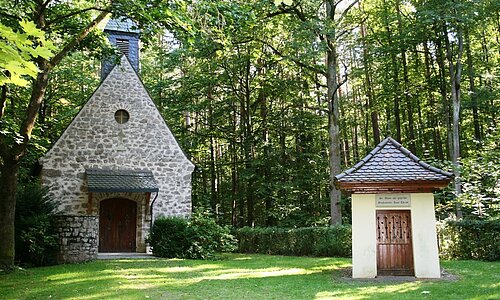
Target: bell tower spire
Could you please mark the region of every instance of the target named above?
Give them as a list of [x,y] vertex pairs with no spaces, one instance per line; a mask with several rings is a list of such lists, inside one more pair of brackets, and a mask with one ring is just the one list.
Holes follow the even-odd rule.
[[[104,31],[108,36],[109,41],[124,55],[128,58],[134,69],[138,72],[139,70],[139,31],[135,22],[126,18],[121,19],[113,19],[109,20],[104,30]],[[103,60],[101,68],[101,81],[110,73],[115,64],[113,59],[108,58]]]

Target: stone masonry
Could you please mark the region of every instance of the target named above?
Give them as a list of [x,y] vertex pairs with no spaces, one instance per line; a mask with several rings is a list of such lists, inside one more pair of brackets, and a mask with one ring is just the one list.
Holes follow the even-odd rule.
[[57,216],[55,220],[55,225],[59,240],[59,249],[57,259],[58,263],[70,263],[87,261],[96,259],[98,251],[98,227],[99,229],[98,217],[92,216]]
[[[122,56],[121,64],[114,67],[52,148],[40,161],[43,167],[42,172],[43,183],[50,188],[51,195],[60,201],[59,212],[66,215],[87,215],[88,195],[85,174],[85,169],[144,170],[151,170],[158,184],[159,192],[153,208],[154,218],[163,215],[188,216],[191,211],[191,176],[194,166],[186,157],[154,104],[137,74],[126,57]],[[145,214],[145,194],[128,194],[118,195],[136,201],[138,206],[137,238],[143,240],[149,228],[148,220]],[[99,195],[95,193],[91,215],[99,216],[99,200],[117,195]],[[115,119],[116,110],[126,110],[130,117],[127,123],[119,124]],[[156,196],[154,192],[150,201]]]

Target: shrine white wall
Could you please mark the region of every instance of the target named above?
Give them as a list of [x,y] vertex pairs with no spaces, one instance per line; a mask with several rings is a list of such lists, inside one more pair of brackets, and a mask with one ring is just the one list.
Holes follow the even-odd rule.
[[435,217],[434,204],[434,198],[432,193],[416,193],[411,195],[411,206],[413,254],[414,260],[415,276],[419,278],[440,278],[439,250],[438,249]]
[[440,270],[435,221],[434,204],[434,198],[432,193],[410,193],[411,203],[409,207],[398,207],[392,206],[376,207],[376,194],[352,194],[352,254],[353,278],[373,278],[377,276],[377,252],[376,229],[376,209],[389,210],[411,210],[413,252],[415,277],[420,278],[440,278]]
[[353,278],[373,278],[377,276],[376,254],[376,227],[375,204],[375,194],[352,194],[352,260],[353,270],[352,272]]

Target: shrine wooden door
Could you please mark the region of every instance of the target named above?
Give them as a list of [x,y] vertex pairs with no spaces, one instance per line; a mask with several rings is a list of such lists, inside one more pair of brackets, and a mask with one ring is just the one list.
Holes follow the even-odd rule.
[[376,214],[377,234],[377,274],[380,276],[396,276],[405,275],[414,276],[414,270],[411,223],[411,215],[409,210],[377,210]]
[[127,199],[117,198],[107,199],[100,202],[99,233],[99,252],[136,252],[136,215],[137,206],[136,202]]

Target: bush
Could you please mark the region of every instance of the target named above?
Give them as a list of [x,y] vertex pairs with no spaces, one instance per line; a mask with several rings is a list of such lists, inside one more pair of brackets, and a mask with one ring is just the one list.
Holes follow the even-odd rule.
[[40,266],[54,264],[58,245],[58,241],[56,232],[53,226],[53,218],[58,203],[49,197],[47,193],[47,188],[42,187],[39,183],[31,183],[24,186],[20,187],[17,194],[15,221],[15,249],[16,261],[23,265],[30,266]]
[[211,258],[218,252],[228,252],[233,251],[236,247],[236,242],[229,229],[225,227],[220,226],[212,219],[208,213],[195,212],[190,221],[179,217],[168,217],[155,220],[150,236],[148,237],[148,241],[152,247],[154,256],[170,258],[180,258],[203,259]]
[[236,230],[235,234],[238,241],[239,241],[238,252],[247,253],[256,253],[280,255],[313,256],[328,256],[351,257],[351,227],[344,225],[330,227],[310,227],[291,229],[270,227],[266,228],[254,228],[246,227]]
[[490,220],[469,220],[466,219],[458,221],[445,221],[438,223],[438,234],[441,258],[448,259],[477,259],[491,261],[495,261],[500,259],[500,221],[496,219]]
[[188,250],[188,258],[199,259],[206,259],[214,256],[215,252],[231,252],[235,250],[237,242],[231,233],[229,228],[218,225],[208,212],[199,212],[194,213],[188,225],[189,231],[190,246]]
[[149,237],[148,236],[148,241],[152,247],[153,254],[157,256],[169,258],[183,257],[189,247],[188,230],[188,222],[186,219],[178,217],[167,217],[165,218],[159,218],[155,220],[154,224]]

